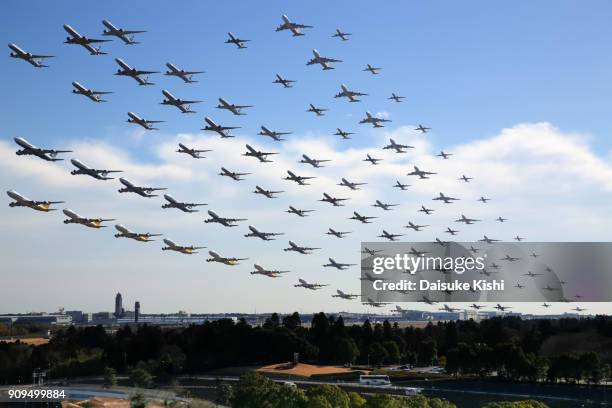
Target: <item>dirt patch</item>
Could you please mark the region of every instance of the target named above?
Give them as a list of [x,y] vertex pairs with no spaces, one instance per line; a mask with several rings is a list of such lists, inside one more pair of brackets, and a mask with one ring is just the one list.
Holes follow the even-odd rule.
[[0,339],[0,344],[1,342],[12,343],[17,342],[18,340],[22,343],[35,346],[47,344],[49,343],[49,339],[40,337],[35,337],[33,338],[20,338],[4,339]]
[[320,366],[300,363],[296,365],[288,363],[281,363],[258,368],[257,371],[267,373],[292,375],[304,377],[309,377],[313,375],[340,374],[351,372],[352,370],[348,368],[331,366]]

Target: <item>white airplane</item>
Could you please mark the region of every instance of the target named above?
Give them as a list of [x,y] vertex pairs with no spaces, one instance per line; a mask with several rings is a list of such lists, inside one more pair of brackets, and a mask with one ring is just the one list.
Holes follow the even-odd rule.
[[114,75],[132,77],[140,86],[150,85],[154,85],[154,83],[148,81],[148,75],[141,79],[141,75],[147,75],[156,73],[160,73],[157,71],[152,71],[138,70],[131,67],[120,58],[115,58],[115,61],[120,67]]
[[588,309],[577,307],[571,310],[574,310],[572,311],[581,312],[585,311]]
[[540,256],[541,255],[534,252],[533,251],[530,255],[531,257],[536,258]]
[[509,309],[511,309],[511,307],[509,306],[502,306],[498,303],[495,307],[495,309],[499,310],[503,312]]
[[227,44],[234,44],[236,45],[238,49],[243,49],[247,48],[245,44],[244,43],[251,41],[247,39],[241,39],[235,36],[232,32],[228,32],[229,39],[228,39],[224,42]]
[[502,223],[508,220],[506,219],[508,218],[504,218],[500,216],[501,217],[499,217],[495,220]]
[[342,299],[349,300],[355,299],[360,296],[356,294],[354,294],[344,293],[344,292],[340,290],[336,290],[337,294],[332,295],[330,296],[340,298]]
[[437,173],[420,170],[417,166],[414,166],[414,171],[411,172],[406,175],[413,176],[417,176],[421,179],[429,179],[428,175],[433,175],[437,174]]
[[120,28],[115,27],[111,22],[107,20],[103,20],[102,23],[106,28],[101,35],[106,36],[114,36],[122,40],[126,45],[130,45],[139,44],[135,39],[134,34],[144,33],[147,31],[141,30],[127,30]]
[[460,219],[455,220],[455,222],[462,222],[468,225],[470,225],[476,222],[477,222],[481,221],[478,219],[474,219],[468,218],[464,215],[462,214]]
[[266,126],[261,126],[261,131],[257,134],[259,135],[271,137],[273,140],[277,141],[281,141],[286,140],[279,137],[283,135],[288,135],[292,133],[293,132],[278,132],[269,130]]
[[239,129],[241,127],[236,127],[224,126],[216,124],[211,118],[205,116],[205,121],[207,124],[202,130],[215,132],[220,135],[221,138],[230,138],[235,137],[227,132],[229,130]]
[[57,210],[49,207],[53,204],[57,204],[64,203],[64,201],[35,201],[28,198],[22,195],[14,190],[7,191],[7,195],[15,201],[9,203],[9,207],[27,207],[38,211],[45,212],[54,211]]
[[341,181],[342,182],[336,185],[341,186],[345,186],[349,188],[351,190],[360,190],[359,186],[368,184],[364,182],[359,183],[357,182],[351,182],[346,179],[347,178],[342,178]]
[[104,55],[107,53],[102,52],[100,47],[94,47],[90,44],[108,42],[112,40],[91,39],[81,35],[68,24],[64,24],[63,27],[70,36],[65,39],[67,40],[63,42],[67,44],[80,45],[89,51],[91,55]]
[[[402,314],[407,313],[411,310],[405,309],[404,309],[398,305],[396,305],[395,312],[399,314]],[[390,311],[393,312],[393,310]]]
[[234,224],[241,221],[245,221],[248,219],[236,218],[228,218],[219,216],[218,214],[211,210],[209,210],[208,213],[211,218],[204,220],[205,223],[218,223],[226,227],[235,227],[238,225]]
[[422,205],[420,209],[417,211],[425,213],[427,215],[429,215],[435,211],[433,209],[429,209]]
[[348,98],[349,102],[358,102],[361,100],[356,97],[363,96],[367,96],[368,94],[349,90],[347,86],[345,84],[341,84],[341,92],[335,95],[334,97],[337,98],[344,97]]
[[283,235],[285,234],[283,233],[278,233],[262,232],[257,229],[252,225],[248,225],[250,226],[248,227],[251,232],[244,235],[244,237],[256,237],[261,239],[265,241],[269,241],[274,240],[276,239],[272,237]]
[[266,190],[257,185],[256,184],[256,189],[252,193],[264,195],[266,197],[271,199],[278,198],[274,195],[284,192],[285,191],[276,191]]
[[295,80],[291,80],[283,78],[283,77],[278,74],[276,74],[276,79],[272,82],[275,83],[280,84],[285,88],[290,88],[294,87],[290,84],[296,82]]
[[195,75],[204,73],[204,71],[187,71],[180,69],[174,64],[168,62],[166,65],[169,70],[164,73],[164,75],[171,76],[175,76],[181,79],[186,83],[196,83],[199,81],[193,80],[193,76]]
[[314,104],[309,104],[309,109],[306,110],[306,112],[311,112],[316,114],[316,116],[324,116],[325,114],[324,112],[328,110],[329,109],[322,108],[318,108],[313,105]]
[[374,250],[367,247],[363,247],[365,248],[360,252],[363,254],[367,254],[371,256],[376,256],[377,253],[383,252],[383,250],[382,249],[378,250]]
[[132,112],[128,112],[128,117],[129,117],[127,121],[129,123],[133,123],[139,125],[145,129],[148,130],[158,130],[160,129],[150,126],[153,124],[159,123],[163,123],[165,121],[155,120],[148,120],[140,117],[134,113]]
[[289,208],[290,209],[285,211],[288,213],[290,213],[298,215],[300,217],[305,217],[309,215],[307,213],[316,211],[314,210],[307,210],[297,209],[294,207],[290,205]]
[[299,163],[308,164],[316,168],[326,167],[324,166],[319,165],[324,162],[329,162],[332,160],[326,159],[312,159],[305,154],[303,154],[302,157],[303,159],[299,161]]
[[450,307],[446,304],[445,305],[444,303],[443,308],[438,309],[444,311],[451,313],[458,311],[460,309]]
[[389,240],[390,241],[395,241],[400,237],[405,235],[403,234],[393,234],[389,233],[385,230],[383,230],[381,235],[377,236],[380,238],[384,238]]
[[242,113],[242,109],[253,107],[252,105],[236,105],[228,102],[223,98],[218,98],[219,103],[220,104],[215,107],[219,109],[224,109],[229,111],[235,115],[246,115],[246,113]]
[[219,175],[229,177],[234,180],[236,181],[240,181],[244,180],[241,176],[249,175],[252,173],[242,173],[234,172],[230,171],[223,167],[221,167],[221,173],[219,173]]
[[168,202],[160,207],[164,208],[162,209],[176,208],[184,212],[189,212],[187,213],[195,212],[200,211],[192,208],[194,207],[208,205],[203,203],[192,203],[178,202],[175,198],[168,194],[164,194],[164,199]]
[[289,251],[293,251],[306,255],[311,253],[312,251],[321,249],[322,248],[312,247],[308,247],[300,246],[296,244],[292,241],[290,239],[289,243],[289,247],[287,248],[282,249],[287,252]]
[[405,228],[409,228],[414,230],[414,231],[418,232],[422,230],[422,228],[428,227],[430,225],[419,225],[415,224],[410,221],[409,222],[407,226],[405,226]]
[[77,159],[71,159],[71,162],[77,169],[70,172],[71,175],[88,175],[96,179],[101,180],[110,180],[115,178],[110,177],[106,177],[111,173],[119,173],[123,170],[102,170],[94,169],[90,168]]
[[97,229],[102,228],[107,226],[102,225],[101,226],[102,222],[114,221],[114,219],[90,218],[86,218],[81,216],[69,209],[64,209],[63,212],[68,218],[64,220],[64,224],[69,224],[73,223],[76,224],[80,224],[88,227]]
[[299,281],[299,283],[294,285],[294,287],[302,287],[306,289],[313,290],[318,290],[326,286],[330,286],[328,284],[310,283],[300,278],[298,281]]
[[541,306],[546,308],[551,307],[551,305],[546,303],[543,303]]
[[404,99],[406,98],[403,96],[399,96],[394,93],[392,93],[392,95],[387,99],[392,100],[393,100],[398,103],[402,102],[403,98]]
[[379,302],[375,301],[370,298],[367,298],[367,301],[363,302],[361,302],[365,305],[373,307],[377,307],[377,308],[386,306],[389,303],[387,302]]
[[10,57],[23,60],[38,68],[49,67],[43,64],[44,60],[48,58],[52,58],[55,56],[49,55],[38,55],[27,52],[22,49],[13,43],[9,43],[8,46],[12,51],[9,55]]
[[257,158],[260,162],[267,163],[271,163],[272,161],[267,159],[267,156],[272,155],[276,155],[280,153],[274,152],[264,152],[256,150],[253,148],[248,144],[246,144],[247,152],[243,154],[244,155],[242,156],[253,157]]
[[415,257],[421,257],[429,253],[430,252],[425,251],[421,251],[414,248],[415,247],[410,247],[410,251],[408,251],[408,254]]
[[23,155],[33,155],[47,161],[59,161],[64,160],[60,158],[56,158],[57,154],[62,153],[66,153],[73,152],[70,150],[63,150],[47,149],[39,148],[35,146],[30,143],[25,139],[21,137],[15,137],[14,139],[15,143],[21,147],[21,150],[16,151],[16,155],[20,156]]
[[374,276],[366,272],[365,274],[364,272],[364,276],[360,277],[359,279],[363,281],[368,281],[373,283],[374,282],[378,280],[386,280],[388,279],[380,278],[380,276]]
[[516,257],[511,257],[510,255],[506,254],[505,257],[504,257],[499,260],[502,260],[510,262],[514,262],[518,260],[520,260],[520,258]]
[[450,204],[453,201],[459,200],[458,198],[454,198],[452,197],[446,196],[441,192],[440,192],[438,197],[433,198],[432,200],[442,201],[446,204]]
[[480,239],[479,242],[484,242],[488,244],[495,243],[493,242],[498,242],[501,240],[489,238],[485,235],[484,235],[483,239]]
[[345,201],[350,199],[348,198],[336,198],[331,196],[326,193],[323,193],[323,199],[317,200],[323,202],[327,202],[331,204],[336,207],[340,206],[344,206],[341,202],[341,201]]
[[307,180],[317,178],[313,176],[299,176],[289,170],[287,170],[287,172],[288,176],[284,178],[284,180],[293,181],[302,186],[305,185],[309,185],[311,184],[304,182]]
[[368,220],[379,218],[378,217],[372,216],[364,216],[359,214],[358,212],[354,211],[353,213],[354,215],[348,219],[351,219],[359,221],[364,224],[368,224],[372,222]]
[[512,239],[515,240],[519,242],[522,242],[520,241],[524,240],[524,238],[519,236],[519,235],[516,236]]
[[178,143],[179,149],[175,152],[187,154],[196,159],[205,158],[205,157],[200,155],[200,153],[212,152],[211,151],[213,150],[200,149],[196,149],[190,148],[181,143]]
[[344,263],[340,263],[336,261],[332,258],[331,257],[327,259],[329,259],[329,263],[328,264],[324,264],[323,267],[332,267],[341,270],[345,270],[349,267],[351,266],[355,266],[357,264]]
[[338,127],[336,133],[334,133],[334,135],[342,137],[343,140],[351,139],[350,135],[351,135],[355,134],[352,132],[348,132],[344,131],[339,128]]
[[116,224],[115,227],[120,233],[115,234],[116,239],[121,237],[133,239],[140,242],[146,242],[155,241],[150,238],[152,237],[164,235],[162,234],[140,233],[136,233],[130,230],[126,227],[121,224]]
[[438,238],[436,238],[434,242],[434,244],[437,244],[444,247],[448,246],[449,242],[447,241],[443,241]]
[[419,302],[421,302],[425,303],[429,305],[433,305],[439,303],[437,302],[432,300],[427,297],[428,296],[423,295],[420,301],[419,299]]
[[254,264],[255,271],[249,272],[253,275],[257,274],[266,276],[272,278],[277,278],[282,274],[291,272],[288,270],[269,270],[264,268],[257,264]]
[[534,278],[537,276],[542,276],[542,274],[540,273],[535,273],[531,271],[529,271],[525,274],[522,275],[524,276],[528,276]]
[[447,229],[443,232],[448,233],[453,236],[454,236],[459,232],[458,230],[454,230],[449,227],[447,227]]
[[147,187],[136,186],[128,180],[124,178],[119,178],[119,180],[125,187],[118,190],[119,193],[129,193],[127,192],[135,193],[143,197],[156,197],[159,196],[151,193],[157,191],[167,190],[167,188]]
[[179,245],[167,238],[163,240],[166,246],[161,248],[163,251],[170,250],[178,252],[189,255],[198,253],[197,250],[207,248],[204,246],[199,246],[201,247],[191,245],[187,246]]
[[479,310],[483,308],[485,306],[480,305],[476,305],[478,304],[475,304],[475,303],[468,307],[475,309],[475,310]]
[[411,186],[407,184],[402,184],[398,179],[393,187],[400,188],[400,190],[405,191],[407,190],[408,189],[406,188]]
[[305,35],[301,32],[301,29],[308,28],[312,28],[312,26],[295,23],[291,22],[289,18],[285,15],[282,16],[283,23],[276,28],[276,32],[286,30],[290,30],[295,38],[297,36],[301,36]]
[[328,230],[325,234],[327,235],[334,236],[338,238],[344,238],[344,236],[351,233],[352,232],[346,231],[335,231],[334,229],[330,228],[328,228]]
[[446,153],[443,151],[439,151],[441,152],[437,155],[435,156],[440,157],[441,157],[446,160],[451,156],[454,155],[450,153]]
[[342,32],[340,29],[336,29],[336,33],[332,35],[332,38],[338,37],[339,38],[343,41],[348,41],[348,36],[350,36],[353,34]]
[[371,123],[374,128],[378,128],[385,127],[380,123],[387,122],[391,122],[391,120],[373,116],[370,112],[366,112],[366,117],[359,122],[361,124],[369,123],[370,125]]
[[239,261],[248,260],[248,258],[225,257],[220,256],[219,254],[214,251],[209,251],[209,256],[210,254],[211,258],[206,259],[206,262],[216,262],[231,266],[239,265]]
[[174,106],[179,109],[183,113],[197,113],[190,109],[190,104],[200,103],[203,101],[197,100],[183,100],[179,98],[174,97],[170,92],[164,89],[162,93],[166,98],[162,100],[161,104]]
[[369,154],[367,154],[365,159],[362,161],[366,161],[369,162],[373,165],[377,165],[379,161],[380,161],[384,160],[379,158],[374,158]]
[[400,204],[391,204],[383,203],[379,200],[377,200],[374,202],[376,203],[371,206],[376,207],[377,207],[387,211],[391,210],[391,207],[397,206]]
[[417,128],[413,129],[416,131],[420,131],[422,133],[427,133],[427,132],[432,129],[428,127],[425,127],[419,124]]
[[368,72],[369,72],[374,75],[380,74],[379,73],[379,71],[383,69],[378,67],[373,67],[372,65],[368,64],[367,64],[363,71]]
[[[482,196],[476,201],[479,201],[485,204],[492,199],[489,198],[486,198]],[[501,222],[503,222],[502,220]],[[504,220],[505,222],[505,219]]]
[[82,95],[87,97],[94,102],[108,102],[100,98],[100,95],[108,94],[112,94],[114,92],[104,91],[96,91],[85,87],[75,80],[72,84],[75,89],[72,90],[72,93]]
[[305,64],[308,65],[313,65],[317,64],[321,65],[322,69],[325,70],[330,70],[335,68],[330,64],[335,63],[344,62],[341,60],[335,59],[321,56],[319,52],[315,49],[313,49],[312,52],[314,56],[315,57],[311,59]]
[[389,144],[383,147],[384,150],[393,149],[398,153],[406,153],[406,149],[405,151],[404,149],[414,148],[414,146],[398,144],[391,137]]
[[472,177],[468,177],[464,175],[463,175],[458,179],[465,182],[466,182],[466,183],[473,179]]

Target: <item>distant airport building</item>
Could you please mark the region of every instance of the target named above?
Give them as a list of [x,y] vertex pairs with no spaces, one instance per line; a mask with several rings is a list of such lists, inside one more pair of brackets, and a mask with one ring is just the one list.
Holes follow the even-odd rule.
[[140,314],[140,302],[138,301],[135,302],[134,313],[134,320],[137,324],[138,323]]
[[61,325],[68,325],[72,324],[72,317],[68,315],[64,314],[47,314],[44,313],[40,314],[33,314],[11,315],[0,315],[0,323],[7,324],[15,324],[34,323],[38,324]]
[[116,297],[115,298],[115,309],[114,316],[118,319],[124,316],[124,310],[122,304],[122,297],[121,293],[117,293]]

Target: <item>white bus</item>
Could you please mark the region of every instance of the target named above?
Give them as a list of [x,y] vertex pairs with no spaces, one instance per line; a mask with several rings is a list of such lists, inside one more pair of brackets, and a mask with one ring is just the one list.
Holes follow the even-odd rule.
[[391,384],[390,380],[388,375],[360,375],[360,379],[359,380],[360,384],[367,385],[390,386]]

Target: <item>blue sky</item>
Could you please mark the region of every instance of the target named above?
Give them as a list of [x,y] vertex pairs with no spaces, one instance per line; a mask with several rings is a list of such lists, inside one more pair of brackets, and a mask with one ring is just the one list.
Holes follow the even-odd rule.
[[[2,141],[13,150],[12,137],[23,136],[35,144],[52,147],[81,147],[71,157],[91,157],[95,166],[129,166],[137,182],[173,187],[187,200],[203,199],[214,210],[233,216],[249,215],[249,220],[267,230],[287,230],[314,246],[322,229],[335,221],[340,229],[363,231],[345,220],[354,208],[348,205],[341,214],[325,208],[324,219],[303,224],[275,216],[283,205],[298,202],[304,207],[324,208],[300,191],[289,190],[284,182],[264,178],[265,187],[287,189],[298,197],[271,203],[243,195],[255,182],[238,187],[213,174],[228,159],[235,142],[249,139],[265,150],[279,151],[280,145],[256,135],[262,124],[279,131],[293,131],[287,155],[311,147],[317,152],[348,158],[364,149],[377,149],[389,134],[419,146],[419,154],[401,163],[402,172],[412,164],[440,165],[430,158],[439,149],[455,148],[465,154],[464,164],[483,154],[495,165],[497,151],[509,152],[499,159],[499,179],[486,180],[469,194],[516,191],[515,195],[494,197],[505,205],[494,210],[521,220],[506,232],[491,223],[490,228],[508,238],[522,232],[539,239],[585,240],[606,239],[601,201],[609,199],[609,188],[598,174],[607,174],[610,148],[609,96],[612,92],[612,57],[609,52],[611,3],[591,2],[588,7],[572,1],[506,2],[321,2],[219,2],[185,1],[172,7],[143,1],[61,2],[8,1],[0,18],[4,43],[14,42],[29,52],[58,56],[48,61],[50,68],[40,70],[8,57],[0,58],[0,81],[5,96],[0,100]],[[26,172],[7,163],[2,183],[36,199],[75,198],[68,205],[106,215],[124,214],[131,223],[155,233],[167,227],[178,241],[191,239],[223,252],[243,252],[265,258],[271,267],[298,269],[287,281],[273,283],[245,275],[231,290],[241,300],[228,306],[218,293],[201,300],[197,284],[202,260],[167,257],[141,260],[154,250],[104,236],[106,256],[100,255],[98,233],[70,228],[46,217],[41,228],[41,215],[2,207],[0,214],[13,239],[4,241],[8,266],[26,272],[12,283],[14,298],[0,299],[0,311],[54,309],[58,302],[48,292],[23,303],[24,286],[43,278],[32,269],[45,268],[70,283],[53,289],[64,297],[82,285],[100,286],[100,294],[75,296],[69,307],[96,310],[106,307],[117,289],[141,299],[155,311],[186,309],[200,311],[268,309],[281,311],[353,308],[331,300],[327,293],[316,301],[291,286],[299,276],[308,277],[306,266],[250,241],[235,247],[236,231],[202,236],[201,215],[193,226],[179,213],[160,220],[158,203],[119,198],[107,184],[78,179],[78,192],[53,172],[59,167],[33,167]],[[101,45],[109,55],[91,56],[81,47],[63,44],[65,22],[88,37],[101,38],[103,18],[122,28],[149,30],[137,38],[142,44],[128,47],[117,41]],[[166,61],[185,69],[205,71],[192,86],[159,74],[150,76],[156,86],[142,87],[129,78],[114,76],[116,56],[139,69],[164,71]],[[177,140],[187,140],[220,153],[206,170],[170,155]],[[516,152],[532,159],[526,164],[537,171],[562,159],[571,168],[547,196],[538,183],[552,180],[550,176],[512,173],[525,163],[513,159]],[[531,202],[539,198],[552,219],[588,212],[587,227],[574,221],[549,232],[539,225]],[[223,141],[200,132],[205,114],[223,125],[242,126],[235,141]],[[357,254],[359,241],[372,239],[378,227],[367,227],[368,235],[356,233],[353,241],[339,243],[307,266],[313,268],[333,254]],[[162,88],[184,99],[201,99],[194,115],[182,115],[174,108],[160,105]],[[92,89],[114,92],[103,105],[70,93],[74,79]],[[274,31],[284,13],[294,21],[315,26],[299,38]],[[165,120],[159,132],[144,132],[126,122],[128,110],[147,118]],[[366,110],[387,114],[393,123],[381,131],[357,123]],[[331,71],[305,65],[315,47],[322,55],[344,60]],[[215,108],[219,96],[238,104],[255,105],[246,116],[236,117]],[[334,97],[341,83],[369,95],[353,105]],[[343,164],[344,176],[367,178],[369,170],[358,161]],[[224,43],[228,31],[251,40],[244,51]],[[298,81],[291,90],[272,84],[276,72]],[[312,279],[342,285],[342,277],[316,270]],[[164,287],[183,295],[161,300],[146,297]],[[357,133],[350,142],[340,142],[332,135],[337,127]],[[309,103],[331,109],[324,118],[305,113]],[[188,271],[179,278],[165,273],[178,259]],[[418,123],[434,128],[425,138],[408,130]],[[336,27],[353,34],[346,43],[331,37]],[[380,197],[392,202],[407,199],[388,188]],[[402,173],[393,165],[385,170],[391,185]],[[366,63],[384,68],[376,77],[362,71]],[[387,229],[402,230],[395,215],[385,220]],[[399,105],[387,100],[392,91],[408,98]],[[418,222],[412,207],[404,213],[403,207],[395,213]],[[210,279],[206,281],[220,294],[230,288]],[[34,257],[18,238],[39,245]],[[88,260],[93,277],[82,278],[82,264]],[[451,166],[450,181],[468,170]],[[420,193],[456,188],[448,182]],[[73,239],[69,254],[56,243]],[[543,141],[522,144],[521,133]],[[355,261],[354,255],[333,255],[341,261]],[[463,240],[480,238],[484,229],[479,229]],[[231,162],[237,171],[255,165]],[[292,164],[300,173],[315,174],[312,170]],[[572,195],[569,177],[581,191]],[[227,270],[213,268],[213,279]],[[578,156],[585,167],[572,168]],[[405,205],[417,206],[419,195]],[[517,129],[504,137],[502,129]],[[247,300],[254,292],[267,294]],[[580,177],[594,173],[586,183]],[[549,123],[525,128],[518,125]],[[584,230],[568,233],[577,225]]]

